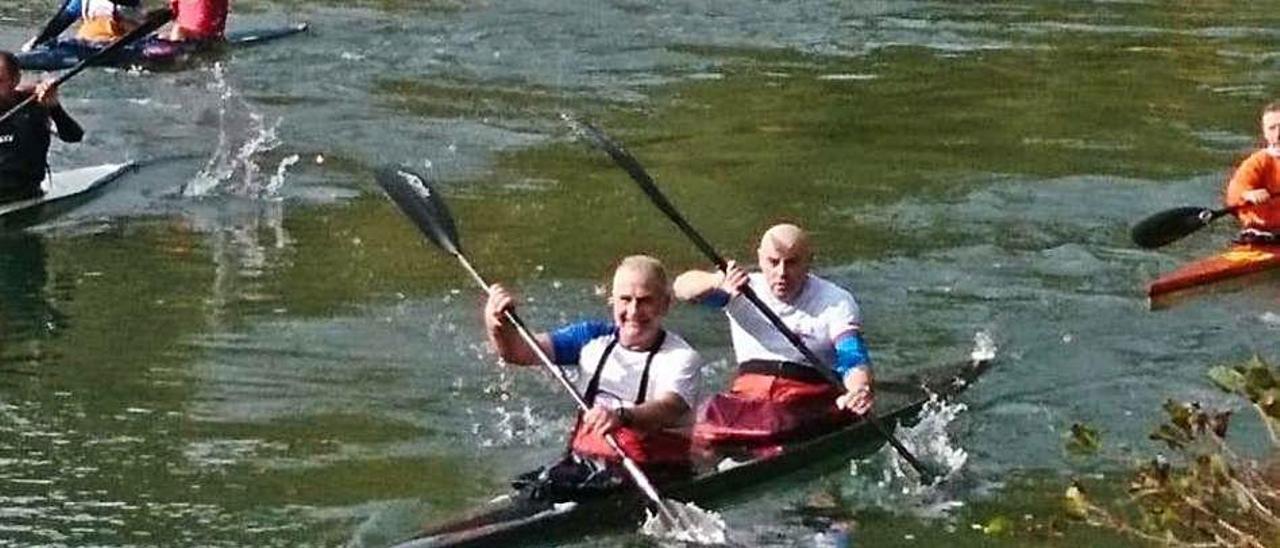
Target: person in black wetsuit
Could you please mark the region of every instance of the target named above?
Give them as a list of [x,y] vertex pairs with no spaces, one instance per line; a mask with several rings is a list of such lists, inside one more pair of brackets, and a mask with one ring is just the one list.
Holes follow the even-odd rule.
[[32,94],[37,99],[0,123],[0,203],[40,196],[43,192],[41,184],[48,170],[47,155],[51,140],[51,129],[56,128],[57,135],[62,141],[72,143],[81,141],[84,133],[82,128],[60,105],[56,87],[50,82],[43,82],[33,87],[19,87],[21,72],[17,60],[10,52],[0,50],[0,112],[6,112]]

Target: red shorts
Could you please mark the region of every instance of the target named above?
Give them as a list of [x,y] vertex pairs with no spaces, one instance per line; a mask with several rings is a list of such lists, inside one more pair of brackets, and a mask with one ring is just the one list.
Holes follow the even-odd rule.
[[841,393],[839,388],[829,383],[815,383],[756,373],[741,373],[736,376],[728,393],[715,395],[701,409],[694,429],[693,442],[699,451],[731,446],[749,448],[775,445],[782,442],[824,433],[851,419],[850,415],[836,407],[835,400]]
[[[628,428],[619,428],[613,432],[619,444],[630,458],[642,466],[654,464],[677,464],[688,463],[690,458],[690,439],[686,436],[671,432],[642,432]],[[619,461],[619,457],[608,445],[603,436],[589,432],[584,428],[580,428],[572,444],[572,451],[578,455],[610,461]]]

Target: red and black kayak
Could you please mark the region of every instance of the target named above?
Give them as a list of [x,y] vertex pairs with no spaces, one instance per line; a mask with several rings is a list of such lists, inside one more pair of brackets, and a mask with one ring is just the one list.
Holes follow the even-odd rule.
[[1237,244],[1220,253],[1194,261],[1162,276],[1149,284],[1147,291],[1148,295],[1153,301],[1172,294],[1243,276],[1280,268],[1280,245]]
[[[638,528],[645,518],[645,499],[630,488],[575,502],[554,503],[528,499],[515,494],[503,495],[463,517],[427,526],[397,548],[483,546],[511,546],[548,543],[555,539],[566,539],[604,530],[629,526]],[[729,466],[710,467],[692,478],[660,486],[663,494],[675,500],[703,505],[761,487],[764,483],[801,472],[818,473],[847,466],[849,457],[875,451],[883,442],[883,436],[868,422],[861,420],[824,435],[784,446],[782,451]],[[972,360],[877,382],[876,414],[887,425],[912,421],[932,395],[945,399],[957,395],[989,369],[990,361]]]

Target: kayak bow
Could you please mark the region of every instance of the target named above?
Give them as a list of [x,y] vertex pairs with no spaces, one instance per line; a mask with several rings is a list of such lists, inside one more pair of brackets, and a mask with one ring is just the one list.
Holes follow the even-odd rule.
[[1194,261],[1162,276],[1149,284],[1147,291],[1148,295],[1153,301],[1174,293],[1230,279],[1274,269],[1280,268],[1280,245],[1235,245],[1222,252]]

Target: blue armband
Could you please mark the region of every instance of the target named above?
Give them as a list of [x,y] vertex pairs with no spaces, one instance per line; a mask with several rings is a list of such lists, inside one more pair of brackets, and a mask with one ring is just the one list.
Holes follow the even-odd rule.
[[714,289],[697,301],[698,304],[714,308],[723,308],[729,303],[731,296],[725,291],[718,289]]
[[860,333],[854,331],[837,339],[835,346],[836,356],[835,370],[842,380],[848,373],[857,368],[871,364],[866,346]]
[[581,321],[558,328],[549,334],[554,356],[553,357],[557,364],[563,365],[578,364],[581,350],[588,342],[602,336],[610,334],[615,330],[614,324],[606,321]]

